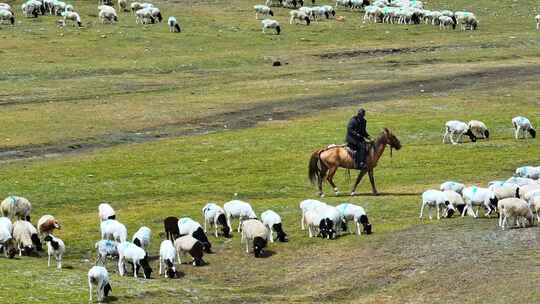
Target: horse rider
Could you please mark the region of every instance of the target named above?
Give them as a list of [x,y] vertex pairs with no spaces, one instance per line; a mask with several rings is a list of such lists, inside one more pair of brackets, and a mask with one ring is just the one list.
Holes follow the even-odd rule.
[[365,117],[365,111],[362,107],[358,111],[357,115],[352,117],[349,122],[347,128],[346,142],[348,147],[353,151],[355,151],[353,158],[355,159],[357,169],[362,169],[365,167],[365,163],[367,152],[366,141],[370,140],[370,136],[367,132],[366,128],[367,124]]

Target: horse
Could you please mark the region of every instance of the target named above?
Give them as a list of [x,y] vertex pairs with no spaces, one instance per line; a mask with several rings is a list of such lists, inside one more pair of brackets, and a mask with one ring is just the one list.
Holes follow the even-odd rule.
[[[333,188],[337,196],[339,193],[338,189],[333,181],[333,178],[338,168],[340,167],[348,169],[358,169],[353,158],[345,146],[341,145],[332,145],[325,148],[317,150],[312,153],[308,166],[309,170],[308,175],[312,184],[317,184],[320,196],[324,197],[322,186],[325,178]],[[361,169],[351,191],[351,196],[355,195],[356,188],[366,173],[368,173],[372,189],[373,195],[378,195],[375,183],[373,171],[388,144],[390,147],[392,155],[392,149],[401,150],[401,144],[398,138],[388,129],[384,128],[382,133],[373,142],[368,143],[367,150],[366,164],[365,168]]]

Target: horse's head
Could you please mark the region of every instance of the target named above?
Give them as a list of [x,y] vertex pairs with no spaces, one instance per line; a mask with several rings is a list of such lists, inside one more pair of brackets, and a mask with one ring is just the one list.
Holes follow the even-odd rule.
[[401,144],[399,140],[389,129],[385,128],[384,127],[383,134],[387,145],[388,145],[392,148],[398,150],[402,148]]

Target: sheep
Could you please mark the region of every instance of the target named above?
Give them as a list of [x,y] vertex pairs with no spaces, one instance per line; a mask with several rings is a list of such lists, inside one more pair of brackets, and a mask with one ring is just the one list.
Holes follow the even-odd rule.
[[121,11],[128,12],[129,10],[127,8],[128,3],[127,0],[118,0],[117,3],[118,9]]
[[139,247],[132,243],[124,241],[118,245],[118,255],[119,253],[118,267],[120,276],[124,276],[125,272],[125,262],[129,261],[133,263],[133,273],[135,278],[137,278],[137,274],[141,266],[143,269],[143,274],[145,279],[149,279],[151,275],[152,270],[149,264],[149,259],[148,255],[145,250]]
[[127,230],[125,226],[121,223],[116,220],[107,220],[102,222],[101,223],[101,238],[104,239],[114,240],[121,243],[127,241]]
[[100,261],[104,267],[106,265],[107,257],[117,257],[118,255],[118,242],[109,240],[101,240],[95,243],[95,245],[96,251],[97,249],[97,253],[96,266]]
[[[304,2],[303,0],[282,0],[281,3],[283,7],[294,8],[298,7],[297,6],[298,4],[301,8],[303,6]],[[273,1],[271,0],[267,0],[267,1],[266,5],[270,7],[269,2]]]
[[[160,261],[159,270],[159,275],[164,274],[166,278],[174,278],[176,275],[176,270],[175,266],[176,258],[176,250],[172,241],[170,240],[163,240],[160,246],[160,254],[159,263]],[[165,271],[162,270],[166,267]]]
[[[283,6],[283,0],[277,0],[278,1],[278,3],[274,3],[274,1],[277,1],[275,0],[266,0],[265,4],[269,7],[274,6]],[[296,4],[295,5],[296,7]]]
[[256,219],[251,219],[243,222],[242,225],[242,231],[241,244],[245,241],[246,245],[246,253],[250,253],[250,243],[252,243],[254,255],[256,257],[261,257],[263,250],[267,245],[268,232],[266,227],[263,223]]
[[[490,215],[492,211],[496,210],[497,206],[498,200],[494,192],[486,188],[482,188],[474,186],[466,187],[463,191],[463,198],[466,204],[466,205],[462,213],[462,218],[468,209],[472,209],[474,205],[479,206],[484,206],[487,211],[485,215],[488,216]],[[478,216],[479,207],[473,217],[477,218]]]
[[[323,238],[334,239],[339,232],[340,227],[343,222],[340,212],[338,211],[336,207],[327,205],[325,204],[308,211],[313,211],[318,216],[308,219],[306,212],[306,223],[311,222],[310,236],[311,238],[312,232],[311,234],[314,225],[318,225],[319,233]],[[312,220],[315,219],[315,221]]]
[[305,217],[305,213],[310,210],[313,210],[318,207],[326,205],[326,203],[316,200],[311,199],[307,199],[300,202],[299,206],[302,211],[301,228],[303,230],[305,230],[305,224],[306,222]]
[[134,14],[137,10],[139,10],[143,8],[141,4],[142,3],[136,2],[132,2],[130,5],[131,10]]
[[6,217],[0,217],[0,245],[4,253],[5,257],[13,258],[16,254],[17,249],[16,243],[13,237],[13,225],[10,219]]
[[135,12],[136,16],[136,24],[140,24],[138,23],[145,24],[150,23],[154,24],[155,22],[152,11],[150,8],[144,8],[139,10],[138,10]]
[[98,7],[99,11],[99,18],[103,25],[106,21],[109,23],[114,23],[118,21],[116,10],[112,7],[104,5],[102,5]]
[[21,5],[21,8],[23,12],[26,17],[32,17],[37,18],[39,14],[44,12],[44,7],[40,1],[33,0],[29,0]]
[[6,3],[0,3],[0,10],[5,10],[9,11],[13,14],[14,13],[10,5]]
[[540,28],[540,15],[536,15],[535,17],[536,23],[536,29],[539,30]]
[[100,221],[103,221],[111,219],[116,219],[116,215],[115,211],[109,203],[106,202],[102,202],[98,207],[98,209]]
[[5,9],[2,7],[0,7],[0,23],[4,21],[8,21],[12,26],[15,22],[15,18],[13,12],[7,9]]
[[536,191],[530,198],[529,201],[529,205],[533,212],[536,213],[537,219],[537,220],[540,224],[540,191]]
[[340,213],[344,223],[346,225],[348,221],[353,221],[355,226],[355,231],[357,235],[361,235],[360,225],[362,225],[364,232],[368,235],[372,233],[372,226],[369,222],[368,217],[363,207],[348,203],[343,203],[335,207]]
[[109,280],[109,275],[105,267],[99,266],[93,266],[88,272],[89,297],[90,303],[92,300],[92,289],[93,285],[97,286],[98,301],[101,302],[107,297],[112,290]]
[[253,219],[257,218],[257,217],[250,204],[239,200],[233,200],[224,204],[224,209],[227,220],[229,227],[231,227],[231,218],[239,218],[238,232],[240,232],[242,222],[247,219]]
[[440,211],[443,207],[445,211],[443,216],[451,217],[455,211],[455,209],[444,192],[437,190],[428,190],[422,193],[422,202],[419,219],[423,219],[423,212],[426,207],[429,207],[429,219],[432,220],[432,208],[436,208],[437,212],[437,219],[440,220]]
[[161,23],[163,19],[162,15],[159,8],[155,7],[149,7],[151,8],[147,8],[150,10],[151,14],[155,21],[156,19],[157,21],[157,22]]
[[61,1],[54,0],[52,4],[52,14],[59,16],[66,10],[67,5],[65,2]]
[[11,219],[20,219],[30,221],[31,204],[26,198],[15,196],[10,196],[4,199],[0,205],[0,212],[2,216],[5,216]]
[[320,10],[325,12],[326,19],[329,19],[331,15],[332,16],[335,17],[336,13],[333,7],[329,5],[322,5],[321,7],[320,5]]
[[534,193],[535,192],[540,191],[540,184],[530,184],[521,186],[513,185],[517,188],[515,193],[515,197],[525,199],[523,200],[529,201],[529,200]]
[[290,18],[290,24],[294,24],[293,23],[294,20],[296,25],[298,22],[300,20],[306,21],[305,22],[308,27],[310,24],[310,19],[308,15],[305,12],[297,10],[291,10],[289,13],[291,17]]
[[191,235],[202,243],[204,248],[204,252],[211,253],[211,244],[209,241],[200,224],[190,218],[185,217],[178,220],[178,226],[179,232],[181,236],[186,235]]
[[506,183],[499,187],[493,187],[492,190],[498,200],[515,197],[519,194],[518,189],[519,191],[519,187],[514,184]]
[[267,241],[268,240],[273,243],[274,242],[273,237],[273,231],[275,231],[277,235],[277,239],[281,242],[287,242],[287,234],[283,231],[281,217],[275,212],[271,210],[268,210],[260,214],[263,224],[267,227],[268,233]]
[[262,27],[262,32],[265,33],[265,30],[268,29],[275,29],[276,33],[276,35],[280,35],[281,31],[280,23],[275,20],[271,19],[265,19],[261,21]]
[[464,189],[465,185],[461,183],[453,181],[447,181],[443,183],[442,183],[440,187],[440,190],[443,191],[448,190],[452,190],[460,194],[461,194],[463,189]]
[[[452,190],[444,190],[443,192],[452,206],[460,213],[458,214],[462,214],[464,209],[466,205],[464,201],[462,196],[457,192]],[[467,214],[474,217],[474,213],[472,209],[467,209]]]
[[336,0],[336,8],[343,7],[352,8],[352,1],[350,0]]
[[515,130],[515,138],[518,139],[520,138],[520,135],[523,135],[523,138],[526,138],[526,133],[524,132],[528,132],[532,138],[536,138],[536,131],[529,120],[526,118],[522,116],[517,116],[512,119],[512,124]]
[[537,184],[538,182],[534,180],[529,178],[517,177],[511,177],[508,179],[503,183],[517,184],[515,185],[522,186],[530,184]]
[[509,217],[514,217],[516,224],[519,225],[519,219],[522,217],[526,219],[531,226],[533,222],[533,215],[530,209],[528,204],[524,200],[516,198],[507,198],[500,201],[498,206],[500,215],[499,220],[499,226],[504,230],[507,221]]
[[274,16],[274,14],[270,7],[265,5],[255,5],[254,7],[255,13],[255,17],[257,21],[258,19],[258,15],[260,14],[264,16],[269,16],[267,15]]
[[168,23],[170,32],[181,32],[181,30],[180,26],[175,17],[172,16],[168,18]]
[[[469,137],[472,142],[476,142],[476,137],[469,128],[467,124],[463,122],[455,120],[451,120],[451,121],[446,122],[445,127],[446,131],[443,137],[443,143],[444,145],[447,141],[448,137],[449,137],[452,144],[456,144],[460,142],[462,136],[465,135],[469,136]],[[454,134],[458,135],[457,139],[457,143],[453,138]]]
[[19,256],[22,256],[23,251],[26,255],[30,255],[34,250],[38,251],[42,251],[42,245],[40,240],[36,229],[30,222],[21,220],[17,220],[13,225],[13,237],[16,242],[17,246],[19,250]]
[[540,179],[540,167],[528,166],[524,166],[516,169],[515,172],[514,176],[528,178],[536,180]]
[[172,241],[173,241],[180,236],[180,233],[178,227],[178,218],[176,217],[168,217],[164,219],[164,229],[166,234],[166,238]]
[[471,131],[477,138],[488,139],[490,134],[488,129],[486,125],[481,121],[476,120],[472,120],[468,122],[468,126]]
[[151,231],[149,227],[143,226],[133,235],[132,241],[136,246],[140,247],[145,250],[147,249],[150,243],[151,237]]
[[461,30],[465,30],[468,28],[475,31],[478,25],[478,22],[475,15],[473,13],[467,12],[455,12],[454,15],[455,16],[457,20],[457,24],[461,24]]
[[175,249],[176,249],[178,262],[181,264],[180,256],[186,254],[184,253],[189,253],[193,258],[192,264],[195,266],[201,266],[205,264],[203,257],[203,244],[195,238],[190,235],[186,235],[176,239],[174,243]]
[[52,233],[54,229],[61,229],[61,226],[57,220],[51,215],[44,215],[38,220],[37,227],[40,235],[47,235]]
[[50,267],[51,257],[52,256],[54,256],[56,260],[57,264],[57,269],[61,269],[62,267],[62,258],[65,252],[65,246],[64,242],[60,239],[56,237],[51,234],[48,234],[44,239],[44,240],[47,244],[48,252],[48,267]]
[[222,226],[222,232],[224,236],[228,238],[231,237],[230,233],[231,229],[227,221],[227,217],[226,217],[224,209],[214,203],[207,203],[202,209],[204,221],[204,231],[207,232],[207,224],[214,227],[215,231],[215,236],[218,237],[218,233],[217,228],[218,224]]

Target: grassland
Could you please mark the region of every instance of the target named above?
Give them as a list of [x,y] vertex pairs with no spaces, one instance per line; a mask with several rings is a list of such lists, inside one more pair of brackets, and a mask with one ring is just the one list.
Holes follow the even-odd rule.
[[[94,2],[75,2],[86,28],[56,29],[54,16],[31,20],[18,16],[19,25],[1,27],[0,109],[3,121],[0,141],[3,163],[0,172],[0,193],[24,195],[34,203],[34,218],[49,212],[61,220],[65,228],[57,233],[69,247],[63,271],[47,270],[45,258],[0,259],[2,303],[87,302],[86,272],[94,260],[93,243],[100,238],[96,210],[99,201],[110,200],[131,234],[142,224],[151,227],[155,233],[150,252],[157,256],[162,218],[172,215],[200,218],[200,209],[206,201],[226,202],[235,194],[252,203],[258,213],[270,208],[281,214],[292,242],[271,245],[272,257],[256,260],[242,251],[237,233],[231,241],[212,238],[217,253],[207,256],[208,267],[180,266],[185,276],[178,280],[120,278],[111,263],[114,301],[120,303],[221,302],[483,303],[538,302],[538,227],[499,232],[493,219],[454,218],[436,223],[418,220],[419,194],[449,178],[483,186],[490,180],[509,177],[516,166],[539,163],[537,140],[514,141],[509,120],[515,115],[526,115],[535,123],[539,113],[540,40],[532,22],[535,2],[476,1],[430,1],[428,8],[468,9],[477,13],[481,21],[479,32],[440,32],[435,27],[362,24],[357,13],[341,10],[347,22],[324,21],[309,27],[287,25],[287,10],[277,9],[277,19],[285,25],[282,36],[262,35],[251,10],[254,1],[166,2],[159,3],[166,16],[175,15],[182,23],[184,34],[169,34],[165,26],[136,26],[132,15],[125,14],[116,26],[98,24]],[[367,237],[345,236],[335,241],[311,240],[299,228],[298,201],[315,196],[316,190],[306,182],[307,160],[311,151],[326,144],[342,142],[346,122],[361,102],[368,111],[369,131],[376,135],[383,126],[393,129],[405,147],[391,158],[385,154],[375,175],[381,196],[327,197],[328,203],[351,201],[367,208],[376,233]],[[457,146],[441,145],[441,127],[447,119],[481,119],[492,128],[492,140]],[[342,171],[336,178],[343,191],[349,187]],[[270,66],[275,59],[289,63],[276,69]],[[367,194],[369,187],[364,183],[359,190]]]

